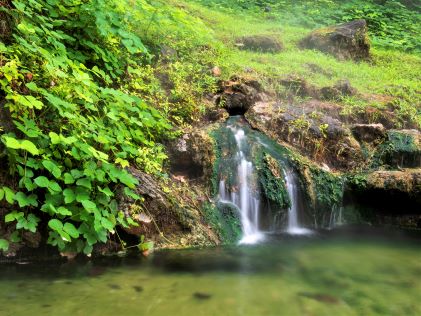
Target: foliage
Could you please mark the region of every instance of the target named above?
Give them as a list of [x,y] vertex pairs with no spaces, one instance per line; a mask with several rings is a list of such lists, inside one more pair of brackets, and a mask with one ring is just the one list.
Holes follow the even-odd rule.
[[282,1],[274,0],[232,0],[228,1],[216,0],[196,0],[206,5],[231,10],[242,10],[253,11],[261,15],[263,10],[268,17],[277,17],[283,20],[287,20],[292,25],[298,25],[312,28],[322,26],[346,22],[357,19],[364,19],[368,22],[369,31],[374,43],[379,46],[390,48],[421,51],[421,34],[419,26],[421,22],[420,12],[421,7],[418,3],[410,7],[405,1],[393,0],[371,0],[367,1],[357,0],[346,1],[334,0],[319,0],[315,1],[311,0],[297,1],[286,0]]
[[131,1],[80,0],[54,1],[34,0],[30,1],[13,1],[14,9],[8,10],[15,23],[13,37],[8,45],[0,43],[1,61],[1,87],[5,93],[6,107],[11,114],[15,128],[1,136],[11,174],[18,176],[18,187],[14,189],[5,186],[1,191],[7,202],[19,209],[6,215],[5,222],[16,223],[16,230],[37,231],[41,219],[45,220],[49,234],[48,242],[61,250],[91,253],[94,244],[107,241],[108,235],[114,233],[116,225],[128,226],[135,223],[119,211],[116,199],[116,187],[122,186],[126,195],[140,199],[132,190],[138,181],[127,172],[126,167],[132,165],[152,173],[160,173],[162,162],[166,158],[162,146],[157,143],[163,137],[171,137],[171,126],[158,110],[142,100],[141,96],[131,84],[129,73],[141,71],[143,63],[151,57],[140,39],[133,31],[135,27],[130,21],[130,9],[135,5]]

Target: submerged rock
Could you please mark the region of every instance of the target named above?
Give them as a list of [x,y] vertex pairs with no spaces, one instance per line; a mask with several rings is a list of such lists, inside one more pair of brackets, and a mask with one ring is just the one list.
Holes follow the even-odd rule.
[[246,36],[236,40],[236,46],[241,49],[260,52],[270,53],[274,53],[282,51],[283,45],[281,41],[276,36],[272,35],[254,35],[250,36]]
[[367,25],[366,21],[361,19],[362,20],[356,20],[343,24],[328,27],[315,30],[300,42],[303,48],[314,49],[333,55],[339,59],[349,59],[358,60],[370,58],[370,45],[367,32]]

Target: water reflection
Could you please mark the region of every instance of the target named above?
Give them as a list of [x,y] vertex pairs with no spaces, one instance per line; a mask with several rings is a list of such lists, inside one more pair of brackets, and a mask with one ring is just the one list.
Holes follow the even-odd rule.
[[7,264],[0,269],[0,315],[207,315],[366,315],[421,315],[419,303],[421,288],[421,249],[419,236],[409,239],[402,234],[396,235],[389,231],[384,235],[378,231],[357,228],[350,230],[320,232],[312,237],[294,238],[288,235],[273,236],[263,245],[159,252],[146,260],[136,256],[121,258],[105,258],[89,260],[77,260],[65,263],[53,262],[34,263],[27,265]]

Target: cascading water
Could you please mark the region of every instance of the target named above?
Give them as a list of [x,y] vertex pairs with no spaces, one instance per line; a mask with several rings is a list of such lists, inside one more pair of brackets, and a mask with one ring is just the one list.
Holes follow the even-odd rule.
[[291,205],[288,212],[288,224],[286,232],[290,234],[297,235],[311,234],[311,230],[304,228],[299,226],[298,221],[298,181],[297,177],[292,170],[287,170],[285,175],[285,179],[288,193],[290,198]]
[[233,132],[235,137],[237,148],[236,158],[237,164],[237,178],[234,186],[238,189],[238,192],[229,192],[226,186],[225,180],[221,179],[219,185],[219,194],[220,202],[226,202],[234,204],[240,211],[243,236],[239,243],[248,244],[252,244],[262,240],[264,235],[259,229],[259,216],[260,204],[258,192],[254,192],[257,185],[252,181],[255,178],[253,165],[251,161],[247,160],[245,153],[246,140],[244,130],[236,126],[230,126],[230,128]]
[[[303,212],[303,198],[298,181],[298,177],[292,168],[287,168],[286,158],[279,153],[280,146],[269,141],[260,133],[251,130],[241,117],[231,117],[226,126],[222,128],[222,156],[219,168],[219,188],[218,201],[220,205],[234,209],[239,215],[241,222],[242,237],[239,243],[246,244],[253,244],[263,240],[266,233],[272,233],[285,232],[289,234],[298,235],[311,234],[311,230],[300,226],[300,218]],[[271,154],[283,166],[286,188],[290,201],[289,209],[272,209],[270,202],[266,201],[262,189],[258,171],[253,162],[259,150]]]

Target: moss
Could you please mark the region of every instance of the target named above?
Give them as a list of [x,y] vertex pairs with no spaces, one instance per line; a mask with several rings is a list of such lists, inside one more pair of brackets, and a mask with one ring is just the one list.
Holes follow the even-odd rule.
[[218,235],[223,245],[224,244],[233,244],[237,242],[241,236],[241,225],[240,220],[237,209],[233,206],[228,204],[218,205],[218,208],[216,205],[209,203],[205,203],[202,209],[205,220]]
[[376,168],[382,165],[387,165],[393,168],[398,166],[401,167],[416,167],[420,165],[421,161],[421,149],[418,143],[418,134],[414,132],[405,130],[401,131],[397,130],[390,130],[387,135],[388,137],[386,141],[378,147],[371,164],[371,168]]
[[278,161],[270,155],[266,153],[261,152],[257,161],[257,168],[259,175],[259,180],[262,190],[262,192],[269,201],[275,204],[281,209],[285,209],[289,208],[291,203],[287,190],[282,169]]

